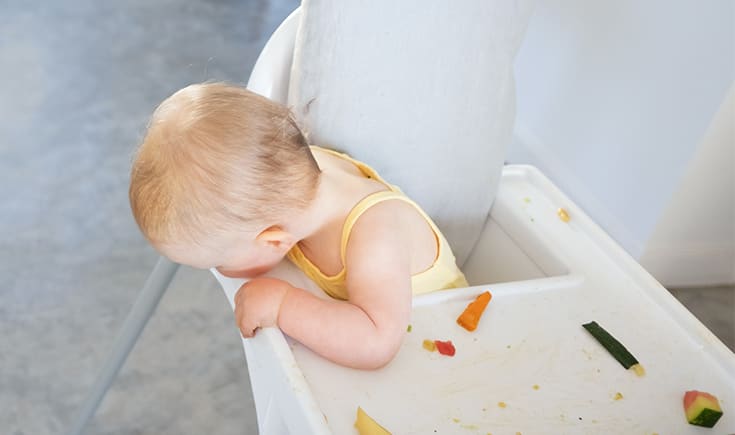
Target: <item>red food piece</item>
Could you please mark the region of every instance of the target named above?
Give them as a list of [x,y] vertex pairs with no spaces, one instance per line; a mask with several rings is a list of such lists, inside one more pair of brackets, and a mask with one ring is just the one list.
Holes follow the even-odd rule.
[[440,354],[450,356],[455,356],[456,350],[451,340],[445,341],[436,340],[434,341],[437,350]]
[[693,390],[685,392],[684,401],[684,408],[690,408],[695,399],[699,397],[703,397],[710,401],[714,401],[718,399],[709,393]]

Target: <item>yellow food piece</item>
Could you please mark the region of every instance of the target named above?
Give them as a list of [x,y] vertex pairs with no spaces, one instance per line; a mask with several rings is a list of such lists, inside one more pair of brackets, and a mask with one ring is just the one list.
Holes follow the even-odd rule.
[[623,399],[623,395],[619,392],[617,392],[614,397],[614,400],[619,400]]
[[360,407],[357,407],[357,417],[354,425],[360,435],[390,435],[392,434],[380,425],[374,420]]
[[506,403],[501,401],[502,402],[498,402],[498,407],[502,408],[506,408],[507,404]]
[[630,367],[630,369],[634,371],[636,375],[640,377],[645,375],[645,370],[642,365],[638,364],[636,364]]
[[422,344],[423,348],[431,352],[435,351],[436,350],[436,346],[435,342],[431,340],[425,339]]
[[565,222],[569,222],[570,221],[570,217],[568,213],[565,209],[561,208],[560,207],[557,211],[557,213],[560,219]]
[[539,385],[535,384],[534,386],[533,384],[533,389],[536,390],[538,390],[540,388]]

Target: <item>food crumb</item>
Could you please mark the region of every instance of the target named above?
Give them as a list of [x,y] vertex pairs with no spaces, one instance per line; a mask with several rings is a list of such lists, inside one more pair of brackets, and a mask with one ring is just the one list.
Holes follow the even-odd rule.
[[568,213],[565,209],[561,208],[560,207],[557,211],[557,213],[560,219],[564,222],[568,222],[570,221],[570,217]]
[[539,390],[540,386],[539,388],[539,385],[535,384],[532,388],[535,390]]
[[506,403],[501,401],[502,402],[498,402],[498,407],[502,408],[506,408],[507,406],[507,404]]
[[523,199],[525,203],[530,203],[531,201],[532,200],[528,197],[526,197]]
[[641,377],[645,375],[645,370],[643,366],[639,364],[635,364],[629,368],[632,369],[637,376]]
[[619,392],[616,392],[615,397],[614,395],[614,400],[618,401],[619,400],[623,399],[623,395]]
[[409,334],[412,330],[412,326],[410,323],[407,327],[407,331]]
[[476,430],[480,428],[476,425],[472,424],[464,424],[462,425],[459,426],[465,429],[474,430]]
[[460,421],[460,419],[456,418],[452,418],[452,419],[455,423],[459,423]]
[[422,344],[423,348],[431,352],[435,351],[436,350],[436,346],[433,340],[424,339]]
[[516,435],[522,435],[521,432],[516,432]]
[[506,346],[507,349],[510,349],[511,347],[510,343],[509,345]]

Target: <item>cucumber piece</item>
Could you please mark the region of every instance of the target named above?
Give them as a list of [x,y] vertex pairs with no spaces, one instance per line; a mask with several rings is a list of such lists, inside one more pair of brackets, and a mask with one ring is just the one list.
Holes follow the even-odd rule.
[[626,370],[638,364],[638,360],[616,339],[595,321],[594,321],[582,325]]
[[684,398],[684,407],[687,420],[690,424],[710,428],[714,426],[723,414],[718,399],[714,395],[696,390],[686,391]]

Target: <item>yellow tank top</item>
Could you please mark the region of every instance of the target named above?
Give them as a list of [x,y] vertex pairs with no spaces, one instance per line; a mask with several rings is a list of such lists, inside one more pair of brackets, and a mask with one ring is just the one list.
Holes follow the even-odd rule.
[[[432,229],[437,240],[437,255],[433,264],[427,269],[411,277],[413,295],[425,293],[436,290],[469,286],[463,274],[456,265],[456,260],[446,240],[430,217],[413,201],[403,194],[398,187],[389,184],[380,177],[375,170],[363,163],[355,160],[347,155],[332,150],[316,147],[312,147],[339,157],[352,163],[367,177],[380,182],[390,190],[376,192],[365,197],[355,205],[346,218],[342,230],[340,250],[340,256],[343,266],[345,262],[346,247],[352,228],[359,217],[372,206],[381,202],[389,200],[400,200],[413,205],[426,220]],[[330,296],[337,299],[347,300],[346,275],[347,271],[344,265],[340,272],[330,276],[326,275],[306,257],[297,244],[288,253],[287,258],[291,261],[308,277]]]

